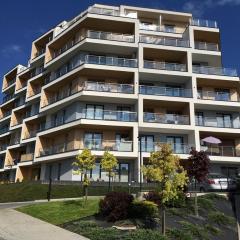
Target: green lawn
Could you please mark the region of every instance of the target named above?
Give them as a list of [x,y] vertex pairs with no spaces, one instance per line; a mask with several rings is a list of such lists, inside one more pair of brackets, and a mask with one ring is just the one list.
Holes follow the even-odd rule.
[[56,225],[62,224],[71,221],[85,217],[93,215],[98,212],[98,206],[99,198],[95,198],[97,199],[89,199],[86,204],[85,204],[84,200],[71,201],[55,202],[46,203],[38,204],[31,205],[19,208],[17,210],[32,216]]

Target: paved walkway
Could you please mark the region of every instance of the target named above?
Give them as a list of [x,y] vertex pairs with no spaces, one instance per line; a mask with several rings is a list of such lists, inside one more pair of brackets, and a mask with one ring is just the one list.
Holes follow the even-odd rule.
[[61,228],[24,214],[12,209],[12,207],[16,207],[16,205],[12,206],[5,206],[5,208],[0,209],[0,240],[86,240],[88,239],[79,235],[68,231]]

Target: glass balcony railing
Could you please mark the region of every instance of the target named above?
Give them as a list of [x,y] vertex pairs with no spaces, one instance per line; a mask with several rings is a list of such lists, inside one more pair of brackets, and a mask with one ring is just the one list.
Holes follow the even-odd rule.
[[20,160],[20,162],[23,162],[32,161],[34,157],[34,153],[29,153],[25,154],[22,154]]
[[203,117],[205,118],[201,119],[196,118],[195,122],[197,126],[213,127],[222,128],[233,128],[238,129],[240,128],[240,124],[237,122],[235,123],[231,120],[226,120],[219,118],[219,119],[215,117]]
[[174,27],[170,26],[161,26],[153,24],[140,24],[140,30],[150,31],[161,32],[171,33],[178,34],[182,34],[183,32],[183,30],[180,30],[180,29],[173,26]]
[[195,49],[203,50],[212,51],[219,51],[219,45],[215,43],[199,42],[195,41]]
[[240,149],[234,146],[201,146],[201,150],[206,152],[208,155],[213,156],[218,156],[235,157],[239,157],[240,155]]
[[63,91],[59,93],[58,94],[48,98],[48,100],[45,100],[44,99],[42,108],[49,105],[59,101],[75,94],[82,91],[90,91],[105,92],[116,93],[133,94],[134,92],[134,86],[130,84],[121,84],[109,83],[97,82],[85,81],[82,86],[79,86],[79,88],[69,89]]
[[198,99],[206,100],[221,101],[236,102],[240,101],[239,100],[238,96],[235,100],[234,97],[232,100],[230,94],[225,92],[221,92],[207,91],[198,91]]
[[96,31],[91,30],[87,30],[85,34],[80,38],[76,40],[72,40],[68,42],[62,47],[59,49],[54,51],[53,56],[53,57],[50,61],[54,59],[73,47],[77,44],[81,42],[83,40],[87,38],[103,40],[116,41],[122,42],[126,42],[133,43],[134,41],[134,35],[124,34],[108,32]]
[[141,35],[140,38],[140,42],[143,43],[152,44],[161,45],[172,46],[179,47],[183,47],[188,48],[189,46],[189,41],[181,39],[169,38],[162,37],[148,36]]
[[152,61],[144,60],[144,68],[153,69],[161,70],[174,71],[178,71],[185,72],[187,71],[187,67],[186,64],[173,63],[161,62]]
[[38,156],[39,157],[47,156],[50,155],[63,153],[72,151],[81,150],[87,148],[91,150],[98,151],[104,151],[108,150],[109,151],[128,152],[132,152],[133,150],[133,142],[131,141],[125,141],[105,140],[99,140],[101,139],[93,140],[87,140],[85,139],[81,142],[77,141],[73,143],[56,145],[45,149],[40,149]]
[[88,38],[90,38],[104,40],[116,41],[125,42],[133,43],[134,41],[134,35],[124,34],[114,33],[110,32],[106,32],[98,31],[88,30],[86,36]]
[[137,68],[138,64],[137,63],[137,59],[131,59],[115,57],[98,56],[94,55],[85,55],[81,54],[76,56],[68,63],[63,66],[59,69],[59,70],[55,72],[48,78],[46,78],[46,84],[53,81],[58,78],[70,72],[80,66],[84,64],[106,65],[110,66],[123,67],[133,68]]
[[191,146],[187,144],[176,144],[165,142],[142,142],[141,148],[142,152],[150,152],[157,151],[161,150],[161,145],[167,143],[171,145],[172,149],[175,154],[189,154],[191,150]]
[[203,66],[193,65],[193,73],[202,74],[213,75],[228,76],[233,77],[237,77],[237,71],[236,69],[224,68],[217,67]]
[[94,7],[90,7],[92,8],[88,9],[88,12],[92,14],[106,15],[111,16],[120,16],[120,12],[119,10],[111,9],[104,8]]
[[64,117],[60,117],[54,120],[46,122],[45,127],[41,129],[41,131],[59,126],[65,124],[76,121],[81,119],[98,120],[114,121],[129,122],[136,122],[137,120],[137,114],[136,112],[124,111],[101,110],[96,110],[96,111],[89,109],[83,109],[82,111],[77,113],[74,117],[67,119],[62,118]]
[[185,125],[190,125],[189,116],[181,115],[172,114],[168,114],[154,113],[144,112],[144,122],[155,123],[170,124]]
[[202,27],[213,28],[218,28],[217,22],[215,21],[200,19],[192,19],[191,24],[191,25],[196,26]]
[[141,85],[140,84],[139,89],[140,94],[149,95],[165,96],[176,97],[184,97],[191,98],[192,96],[192,91],[191,89],[177,88],[166,87],[154,86]]

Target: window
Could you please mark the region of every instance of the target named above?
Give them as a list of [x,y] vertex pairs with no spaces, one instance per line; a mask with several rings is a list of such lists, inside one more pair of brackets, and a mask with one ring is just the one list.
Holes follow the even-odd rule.
[[218,113],[217,116],[217,126],[220,127],[227,128],[231,128],[232,126],[232,116],[229,114],[224,114]]
[[141,150],[144,152],[150,152],[154,151],[154,136],[150,135],[144,135],[146,136],[141,136]]
[[196,112],[195,117],[195,121],[197,126],[204,126],[204,117],[203,112]]
[[165,32],[171,33],[175,33],[175,25],[173,25],[165,24],[164,26]]
[[97,150],[101,150],[102,148],[102,134],[98,133],[86,133],[84,136],[84,147],[89,148],[87,149]]
[[170,143],[172,146],[172,150],[173,148],[174,153],[180,154],[184,153],[183,137],[173,136],[167,136],[167,143]]
[[117,120],[120,121],[130,121],[130,116],[129,111],[130,113],[131,109],[130,107],[117,106]]
[[229,101],[230,99],[230,93],[229,89],[215,89],[215,100],[220,101]]
[[221,173],[229,178],[235,178],[238,174],[238,168],[236,167],[221,167]]
[[86,107],[86,118],[89,119],[96,119],[100,120],[104,118],[104,107],[101,105],[97,105],[87,104]]

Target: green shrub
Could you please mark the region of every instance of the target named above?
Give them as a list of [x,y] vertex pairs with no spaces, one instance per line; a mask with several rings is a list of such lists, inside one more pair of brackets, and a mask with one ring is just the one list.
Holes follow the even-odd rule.
[[167,235],[170,239],[179,240],[192,240],[192,238],[191,234],[190,234],[187,232],[180,229],[172,228],[174,229],[170,229],[167,231]]
[[133,201],[133,196],[127,193],[123,192],[109,192],[105,197],[105,198],[100,200],[99,205],[99,213],[109,221],[114,222],[119,220],[126,219],[128,216],[130,206]]
[[210,214],[209,212],[208,218],[210,222],[215,223],[219,225],[231,225],[235,224],[235,221],[233,217],[228,216],[223,213],[219,212],[211,212]]
[[167,240],[159,231],[149,230],[142,229],[138,229],[138,230],[131,232],[125,236],[119,239],[126,240]]
[[131,204],[129,213],[130,217],[135,218],[152,218],[157,216],[158,214],[158,208],[157,204],[154,203],[149,201],[142,201],[136,200]]

